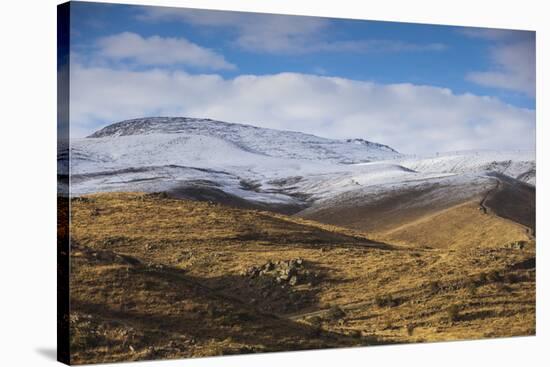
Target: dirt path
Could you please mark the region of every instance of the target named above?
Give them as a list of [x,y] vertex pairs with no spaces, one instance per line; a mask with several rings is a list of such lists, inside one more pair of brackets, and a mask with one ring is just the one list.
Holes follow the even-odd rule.
[[501,181],[497,178],[493,178],[496,182],[496,183],[495,187],[494,187],[488,191],[486,193],[482,199],[479,204],[481,209],[484,213],[485,214],[489,214],[490,210],[491,209],[487,207],[486,202],[488,198],[499,190],[501,185]]

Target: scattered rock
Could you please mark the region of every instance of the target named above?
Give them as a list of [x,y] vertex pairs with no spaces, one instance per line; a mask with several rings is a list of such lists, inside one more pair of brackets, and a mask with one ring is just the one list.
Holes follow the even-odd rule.
[[260,266],[253,266],[248,268],[241,274],[252,279],[257,278],[266,278],[271,280],[278,284],[294,286],[303,283],[307,283],[312,284],[318,278],[318,274],[306,269],[306,262],[301,258],[273,262],[271,260]]
[[506,248],[523,250],[527,245],[527,241],[526,241],[518,240],[520,241],[515,241],[506,245]]
[[264,268],[264,270],[268,272],[273,270],[274,268],[274,264],[270,261],[266,263],[263,268]]
[[169,195],[165,192],[153,192],[144,195],[144,198],[149,199],[165,199],[169,198]]
[[298,279],[296,275],[295,275],[291,277],[288,282],[290,284],[288,285],[294,286],[298,283]]
[[93,200],[87,197],[80,196],[78,197],[73,197],[72,200],[74,202],[85,203],[89,203],[93,202]]

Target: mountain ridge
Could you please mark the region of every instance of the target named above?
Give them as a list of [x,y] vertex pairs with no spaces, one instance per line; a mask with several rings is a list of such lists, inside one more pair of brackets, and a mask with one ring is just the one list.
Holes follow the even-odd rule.
[[261,127],[250,124],[242,123],[236,123],[206,118],[187,117],[179,116],[149,116],[145,117],[124,120],[107,125],[91,134],[86,137],[89,138],[96,138],[111,135],[110,131],[123,126],[143,122],[160,122],[164,123],[173,122],[199,122],[214,123],[229,126],[238,126],[251,129],[277,131],[286,133],[295,134],[329,140],[335,140],[344,141],[350,143],[359,143],[382,147],[399,154],[399,152],[388,145],[370,141],[363,138],[354,138],[334,139],[323,137],[313,134],[292,130]]
[[[167,192],[177,197],[218,202],[245,207],[276,210],[291,213],[311,207],[308,211],[349,204],[355,207],[362,207],[387,196],[401,197],[410,192],[409,199],[420,201],[412,192],[430,190],[437,194],[440,206],[447,207],[448,197],[472,198],[492,185],[494,178],[490,177],[491,172],[501,173],[534,186],[536,175],[534,152],[506,151],[479,151],[446,153],[420,157],[398,153],[391,148],[362,139],[328,139],[298,132],[292,132],[198,118],[174,117],[155,117],[127,120],[110,125],[85,138],[71,140],[70,152],[71,196],[99,192],[127,191],[142,192]],[[434,200],[427,197],[428,203]]]
[[[311,158],[312,154],[296,151],[300,148],[326,152],[325,158],[338,161],[342,163],[357,163],[386,158],[401,156],[402,155],[390,146],[360,138],[332,139],[296,131],[267,128],[246,124],[234,123],[204,118],[178,117],[146,117],[120,121],[109,125],[91,134],[86,138],[97,138],[155,134],[188,134],[218,137],[231,142],[243,149],[251,152],[274,156],[280,156],[280,150],[277,146],[282,142],[286,142],[286,148],[294,147],[294,153],[285,155],[286,158]],[[360,149],[366,147],[370,151]]]

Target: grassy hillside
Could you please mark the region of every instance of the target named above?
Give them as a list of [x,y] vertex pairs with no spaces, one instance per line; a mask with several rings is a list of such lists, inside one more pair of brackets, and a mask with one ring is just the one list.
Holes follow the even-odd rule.
[[[433,242],[429,242],[430,234],[426,223],[416,223],[405,231],[417,226],[418,242],[400,243],[398,236],[408,237],[412,232],[398,232],[377,242],[370,240],[371,234],[273,213],[233,208],[201,202],[170,199],[161,195],[122,193],[92,195],[72,200],[71,344],[75,363],[183,357],[375,344],[528,335],[535,334],[535,241],[522,241],[522,228],[509,221],[490,216],[484,225],[491,237],[480,235],[465,245],[466,232],[448,234],[449,246],[438,232],[449,217],[441,217],[433,228]],[[444,214],[465,220],[472,214],[468,207]]]
[[386,231],[376,231],[376,238],[394,243],[413,246],[422,245],[435,248],[446,248],[462,250],[477,247],[490,248],[497,247],[507,242],[526,241],[530,239],[527,229],[506,219],[491,215],[487,215],[481,208],[478,201],[470,201],[438,212],[434,214],[424,216]]

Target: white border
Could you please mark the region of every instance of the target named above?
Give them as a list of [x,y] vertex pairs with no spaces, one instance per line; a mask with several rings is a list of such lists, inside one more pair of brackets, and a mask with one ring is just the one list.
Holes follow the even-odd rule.
[[[0,346],[0,364],[7,366],[37,366],[54,364],[56,322],[55,318],[56,224],[55,216],[56,170],[56,17],[55,0],[3,2],[0,23],[2,79],[2,91],[0,139],[2,213],[0,231],[1,257]],[[549,85],[548,74],[542,67],[548,65],[549,33],[544,1],[536,0],[508,1],[470,0],[452,1],[430,0],[339,1],[291,0],[133,0],[128,3],[158,5],[368,19],[537,30],[537,217],[538,221],[537,276],[537,337],[475,341],[281,353],[158,362],[143,362],[140,366],[285,366],[332,366],[342,364],[349,366],[377,365],[382,366],[465,366],[469,365],[538,366],[549,361],[544,346],[549,345],[549,317],[542,311],[548,308],[548,264],[544,247],[548,233],[542,224],[548,209],[548,198],[545,188],[548,177],[546,168],[548,149],[542,145],[549,138],[543,123],[548,106],[543,87]]]

